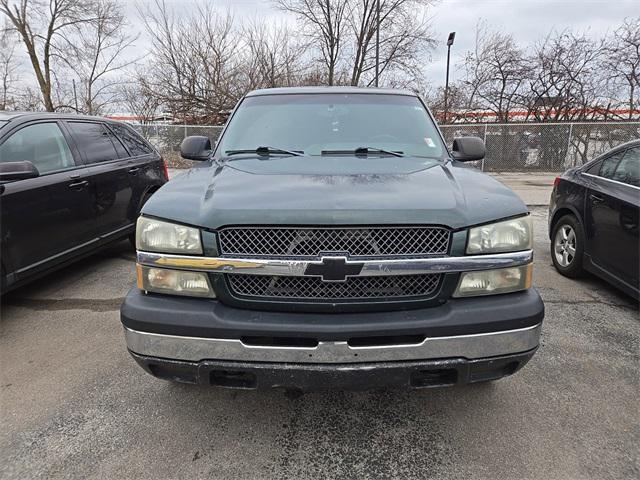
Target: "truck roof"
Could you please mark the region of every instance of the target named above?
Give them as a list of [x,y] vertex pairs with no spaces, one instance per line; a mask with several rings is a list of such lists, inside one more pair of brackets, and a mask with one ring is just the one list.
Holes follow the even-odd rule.
[[306,87],[288,87],[261,89],[251,91],[245,97],[255,96],[274,95],[305,94],[377,94],[393,95],[418,96],[413,92],[409,90],[365,87],[339,86],[310,86]]

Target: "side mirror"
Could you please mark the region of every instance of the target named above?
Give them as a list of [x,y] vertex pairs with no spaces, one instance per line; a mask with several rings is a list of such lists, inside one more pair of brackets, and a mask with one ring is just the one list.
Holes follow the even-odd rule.
[[32,162],[28,161],[19,161],[17,162],[6,162],[4,163],[0,162],[0,181],[12,181],[39,177],[39,172]]
[[202,161],[208,160],[212,152],[211,143],[209,138],[204,136],[188,136],[182,142],[180,148],[180,153],[182,158],[191,160]]
[[452,155],[453,159],[463,162],[480,160],[485,157],[485,145],[482,139],[475,137],[462,137],[454,139],[453,144]]

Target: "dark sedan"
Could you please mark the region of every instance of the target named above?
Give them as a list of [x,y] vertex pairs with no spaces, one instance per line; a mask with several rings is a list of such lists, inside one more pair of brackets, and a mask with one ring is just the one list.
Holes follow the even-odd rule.
[[2,230],[0,238],[1,254],[1,287],[3,293],[92,252],[109,243],[125,238],[134,232],[136,219],[142,206],[152,193],[167,181],[167,171],[161,156],[129,126],[102,118],[73,115],[9,112],[0,112],[0,197]]
[[604,279],[635,298],[640,298],[639,275],[640,264],[639,249],[640,173],[640,140],[636,140],[615,148],[583,166],[569,170],[555,180],[550,202],[549,221],[549,230],[551,242],[551,256],[556,269],[563,275],[573,278],[580,276],[586,270]]

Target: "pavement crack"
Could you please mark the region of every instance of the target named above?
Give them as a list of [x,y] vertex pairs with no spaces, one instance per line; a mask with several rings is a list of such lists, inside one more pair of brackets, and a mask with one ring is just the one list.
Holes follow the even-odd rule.
[[33,310],[42,311],[86,310],[97,312],[118,311],[125,297],[118,297],[107,299],[85,299],[77,298],[55,299],[41,299],[19,298],[13,299],[5,305],[28,308]]

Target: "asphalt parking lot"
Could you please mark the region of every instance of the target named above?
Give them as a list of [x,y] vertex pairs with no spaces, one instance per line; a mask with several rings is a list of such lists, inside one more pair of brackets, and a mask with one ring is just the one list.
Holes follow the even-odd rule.
[[1,386],[0,478],[352,478],[488,478],[618,479],[639,477],[639,357],[640,321],[637,303],[597,279],[569,280],[558,275],[551,265],[546,234],[546,208],[534,207],[536,260],[535,283],[547,303],[541,349],[519,374],[492,384],[418,391],[326,392],[292,396],[281,391],[259,392],[234,391],[172,384],[157,380],[143,372],[126,353],[119,318],[119,304],[134,281],[134,253],[125,242],[3,297],[0,344]]

